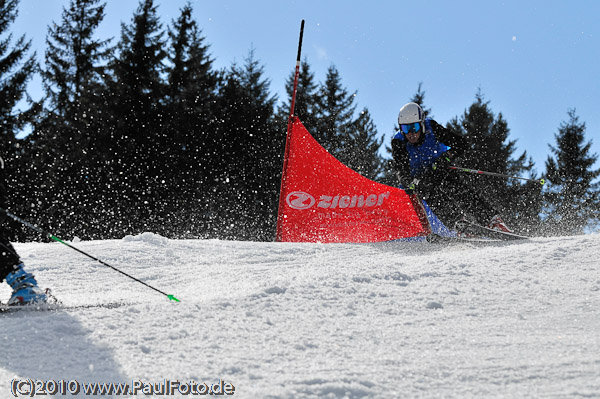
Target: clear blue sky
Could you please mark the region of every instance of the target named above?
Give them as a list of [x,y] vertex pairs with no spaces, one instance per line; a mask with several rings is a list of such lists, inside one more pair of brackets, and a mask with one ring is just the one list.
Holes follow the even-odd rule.
[[[461,115],[474,100],[479,87],[495,113],[502,113],[511,131],[510,139],[517,140],[517,156],[524,150],[535,160],[538,173],[544,171],[544,163],[561,122],[566,121],[568,108],[574,108],[587,127],[586,138],[594,142],[592,151],[600,155],[600,1],[515,0],[499,1],[382,1],[274,0],[268,1],[192,0],[196,20],[202,29],[217,68],[228,67],[235,61],[242,63],[252,47],[271,83],[271,92],[284,99],[284,83],[295,67],[300,21],[306,20],[302,57],[308,61],[318,81],[323,81],[328,67],[333,64],[338,68],[344,85],[350,92],[357,91],[357,108],[367,107],[372,114],[378,130],[389,142],[400,107],[412,97],[421,81],[426,94],[425,101],[437,121],[444,124],[454,116]],[[19,17],[11,30],[32,39],[39,59],[43,61],[47,28],[51,21],[60,22],[63,7],[69,4],[68,0],[21,0]],[[119,39],[121,22],[130,23],[139,0],[108,0],[105,18],[97,33],[100,38],[114,37],[113,44]],[[177,17],[186,0],[156,0],[164,25]],[[29,92],[34,98],[40,98],[39,80],[31,84]]]

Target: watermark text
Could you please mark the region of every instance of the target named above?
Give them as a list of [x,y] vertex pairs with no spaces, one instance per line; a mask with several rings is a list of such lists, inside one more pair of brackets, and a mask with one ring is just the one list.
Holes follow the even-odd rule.
[[97,382],[87,383],[74,380],[47,380],[19,379],[15,378],[11,382],[11,394],[15,397],[30,397],[48,395],[67,395],[76,396],[81,394],[89,396],[151,396],[155,395],[172,396],[229,396],[235,394],[235,386],[221,379],[212,383],[203,382],[170,380],[165,379],[159,382],[146,382],[139,380],[133,380],[127,383],[109,383]]

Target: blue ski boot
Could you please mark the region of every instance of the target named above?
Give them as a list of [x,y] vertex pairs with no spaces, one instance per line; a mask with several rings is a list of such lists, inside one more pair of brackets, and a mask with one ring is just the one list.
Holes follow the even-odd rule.
[[37,286],[37,282],[32,274],[26,272],[23,268],[23,264],[19,264],[6,278],[6,282],[12,287],[13,291],[12,295],[7,304],[11,306],[18,305],[24,305],[43,304],[47,303],[47,296],[45,292]]

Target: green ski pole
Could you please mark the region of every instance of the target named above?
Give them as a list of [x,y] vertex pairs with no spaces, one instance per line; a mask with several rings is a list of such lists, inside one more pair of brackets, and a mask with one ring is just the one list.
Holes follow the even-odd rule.
[[140,283],[153,290],[165,296],[170,300],[180,302],[180,300],[175,297],[160,290],[128,274],[105,262],[87,253],[40,228],[26,221],[6,210],[0,207],[0,212],[5,214],[9,217],[44,236],[62,244],[116,271],[135,281]]

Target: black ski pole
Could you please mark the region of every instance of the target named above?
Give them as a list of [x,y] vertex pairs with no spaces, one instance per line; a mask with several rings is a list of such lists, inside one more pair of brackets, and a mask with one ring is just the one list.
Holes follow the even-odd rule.
[[471,169],[455,166],[449,166],[450,169],[469,173],[487,175],[508,178],[519,179],[521,180],[537,182],[544,186],[545,183],[545,179],[539,179],[539,180],[503,174],[492,172],[488,172],[479,170]]
[[0,212],[4,213],[9,217],[31,229],[37,232],[78,252],[118,272],[135,281],[140,283],[153,290],[161,294],[166,296],[169,300],[173,300],[177,302],[181,302],[177,298],[172,295],[167,294],[160,290],[128,274],[105,262],[85,252],[36,226],[26,221],[6,210],[0,207]]

